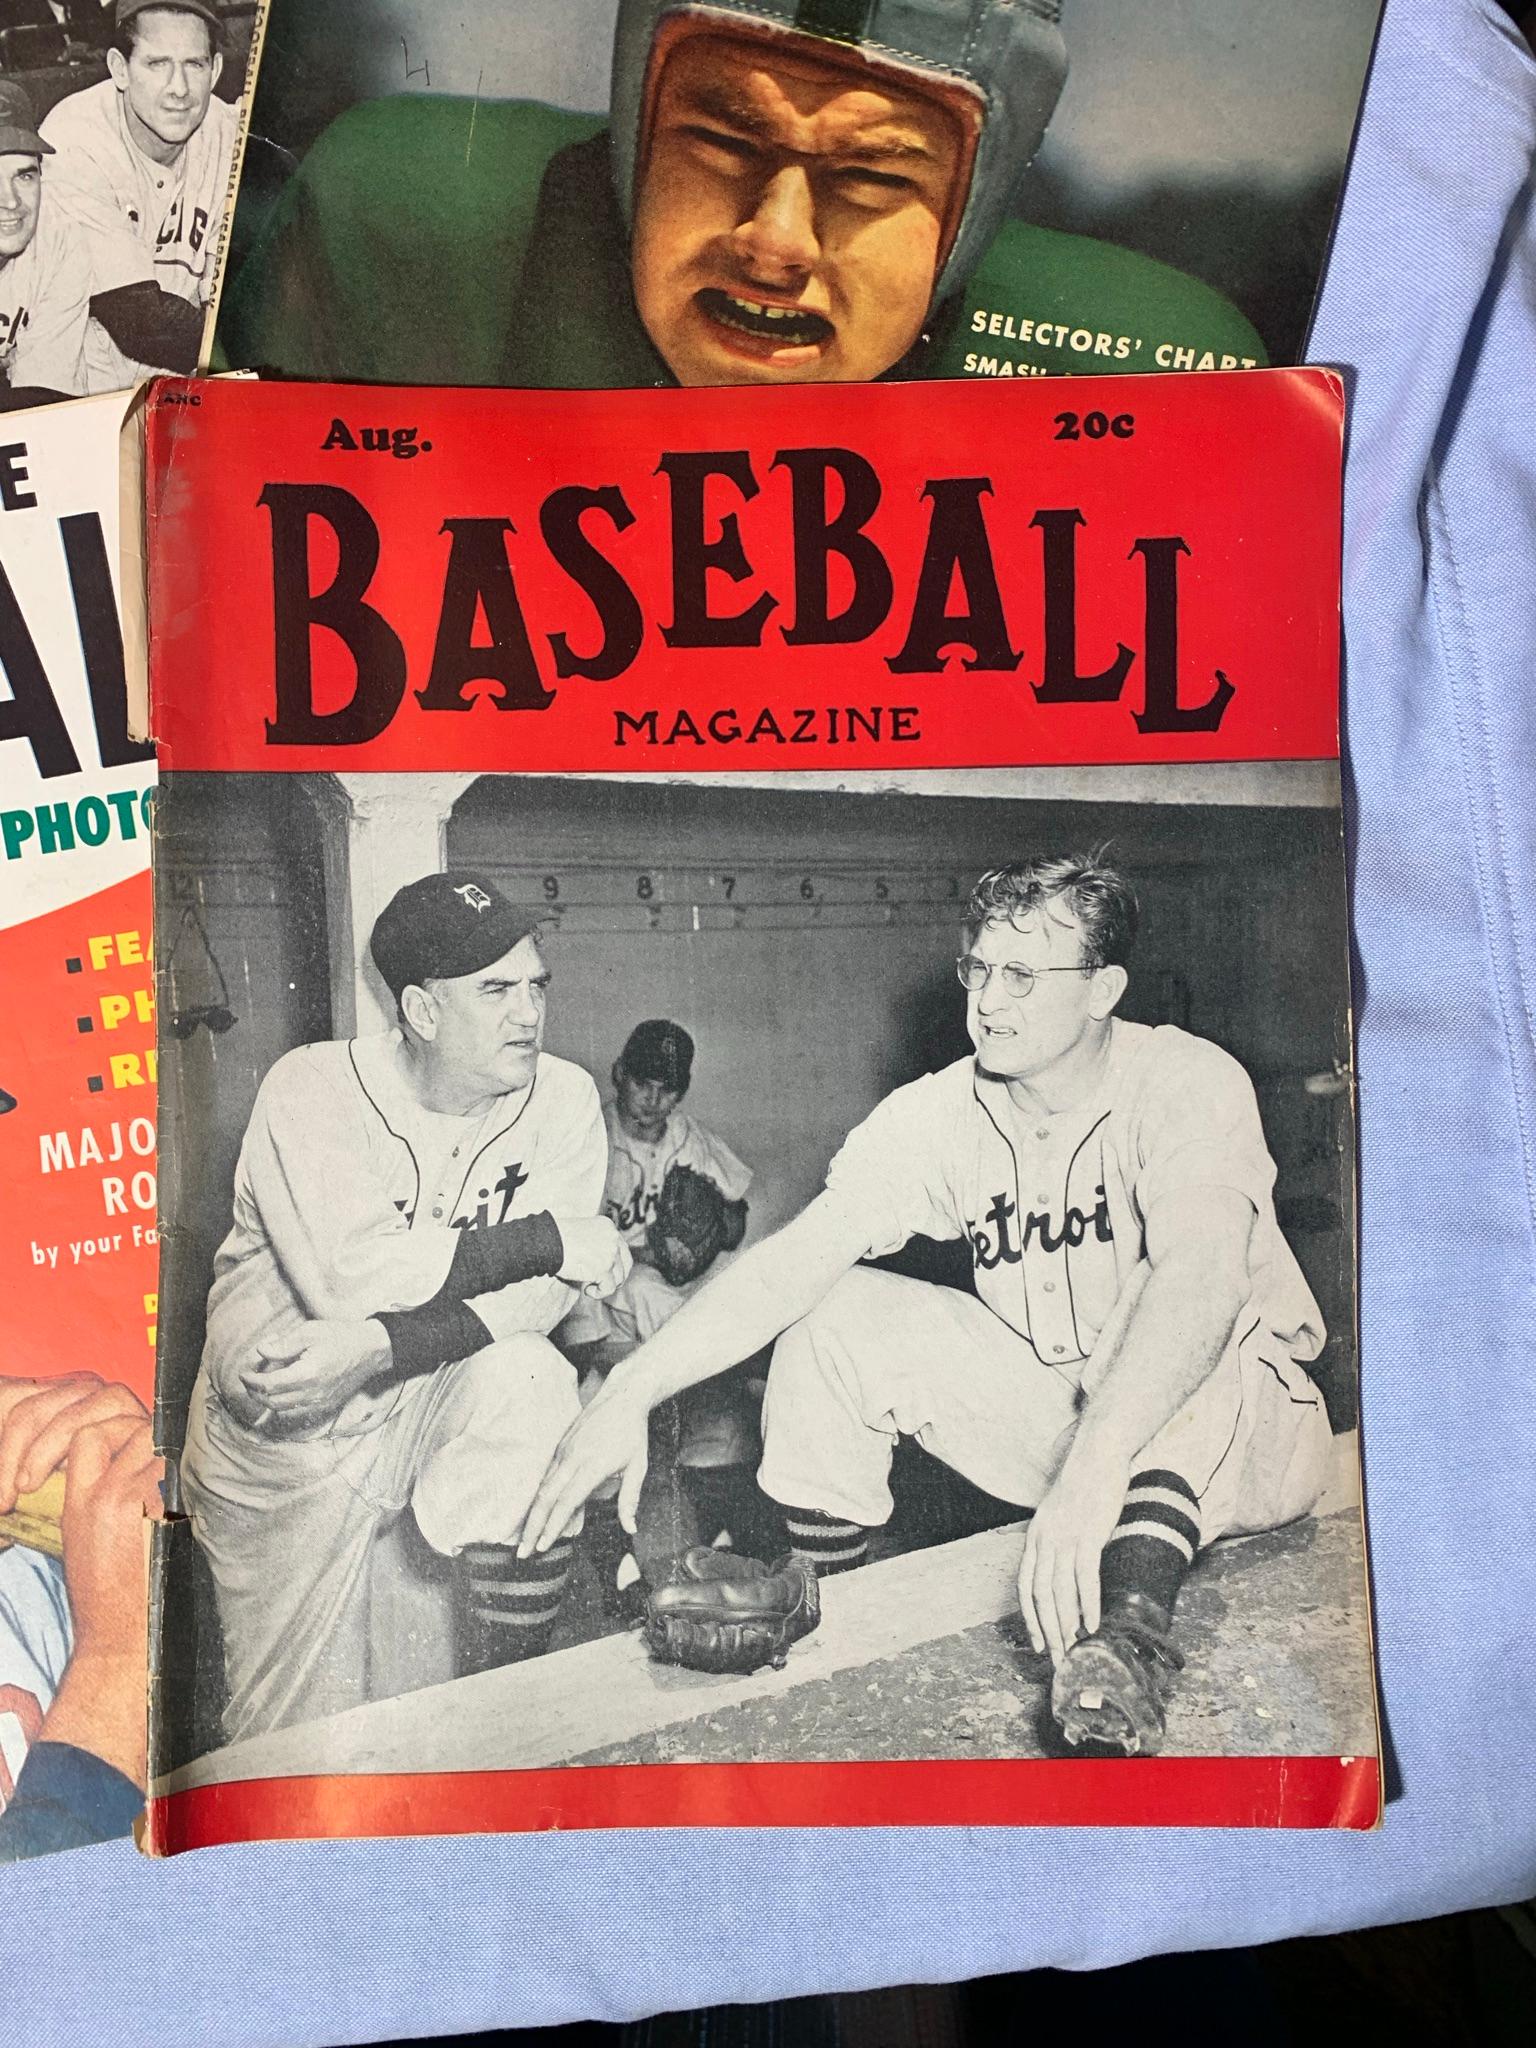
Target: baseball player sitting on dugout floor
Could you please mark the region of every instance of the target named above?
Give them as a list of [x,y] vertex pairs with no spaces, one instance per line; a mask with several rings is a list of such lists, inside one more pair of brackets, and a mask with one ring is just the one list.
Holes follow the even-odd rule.
[[231,1740],[536,1654],[549,1646],[581,1518],[535,1558],[516,1555],[524,1513],[559,1438],[579,1410],[574,1373],[548,1337],[582,1290],[605,1295],[627,1275],[631,1258],[612,1222],[599,1214],[607,1152],[597,1090],[584,1070],[542,1051],[549,977],[530,914],[513,906],[485,876],[449,870],[402,887],[375,921],[369,949],[400,1020],[388,1034],[295,1047],[271,1067],[257,1096],[236,1168],[233,1225],[218,1254],[181,1470],[188,1513],[214,1579],[231,1695],[223,1722]]
[[[743,1242],[752,1174],[724,1141],[681,1108],[691,1084],[696,1045],[688,1031],[670,1019],[648,1019],[632,1030],[612,1069],[614,1099],[605,1109],[609,1159],[603,1206],[635,1260],[627,1277],[604,1301],[583,1300],[560,1327],[559,1344],[582,1373],[581,1396],[590,1400],[613,1365],[630,1355],[676,1313],[722,1256],[728,1257]],[[758,1450],[757,1428],[744,1389],[731,1377],[706,1381],[679,1404],[669,1404],[653,1421],[653,1468],[640,1510],[637,1549],[646,1562],[669,1560],[695,1540],[709,1541],[728,1525],[732,1503],[758,1498],[747,1468]],[[608,1485],[589,1502],[586,1535],[607,1604],[613,1605],[626,1580],[638,1586],[639,1570],[615,1514],[616,1483]]]
[[[1247,1073],[1221,1048],[1173,1026],[1150,1027],[1117,1019],[1138,912],[1130,884],[1097,856],[1028,860],[990,870],[970,893],[958,966],[974,1054],[894,1091],[846,1138],[821,1193],[789,1224],[738,1257],[619,1368],[570,1427],[529,1511],[519,1549],[544,1556],[597,1485],[621,1474],[620,1516],[631,1528],[646,1466],[649,1411],[776,1338],[764,1405],[761,1486],[784,1507],[794,1551],[824,1574],[864,1563],[869,1531],[889,1519],[892,1449],[904,1433],[996,1498],[1032,1511],[1017,1579],[1020,1608],[1034,1649],[1052,1657],[1051,1713],[1065,1738],[1131,1754],[1160,1746],[1170,1673],[1183,1662],[1170,1634],[1179,1587],[1199,1550],[1221,1536],[1273,1528],[1309,1512],[1326,1484],[1332,1438],[1321,1395],[1305,1369],[1324,1344],[1322,1319],[1273,1211],[1274,1168]],[[917,1234],[971,1242],[977,1296],[862,1267]]]

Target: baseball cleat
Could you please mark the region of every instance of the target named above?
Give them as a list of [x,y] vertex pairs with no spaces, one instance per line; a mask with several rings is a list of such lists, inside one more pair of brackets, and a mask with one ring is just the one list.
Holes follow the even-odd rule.
[[605,1619],[633,1627],[643,1618],[650,1589],[633,1551],[626,1550],[612,1574],[598,1573],[601,1609]]
[[1098,1632],[1073,1644],[1053,1674],[1050,1703],[1052,1716],[1066,1742],[1073,1747],[1089,1744],[1128,1756],[1157,1754],[1166,1726],[1165,1701],[1172,1675],[1185,1661],[1169,1638],[1170,1615],[1146,1595],[1128,1594],[1115,1601],[1104,1613]]

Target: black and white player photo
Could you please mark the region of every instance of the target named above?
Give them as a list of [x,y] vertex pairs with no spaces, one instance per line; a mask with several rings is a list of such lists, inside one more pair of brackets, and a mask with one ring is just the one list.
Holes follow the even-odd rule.
[[1374,1748],[1356,1456],[1350,1035],[1336,771],[1301,764],[999,772],[963,798],[939,775],[850,789],[587,778],[170,774],[161,795],[162,1381],[180,1481],[168,1562],[162,1789],[254,1776],[634,1762],[1364,1754]]
[[6,28],[0,126],[0,407],[122,390],[156,372],[192,373],[202,357],[224,221],[229,208],[257,15],[253,0],[67,0]]

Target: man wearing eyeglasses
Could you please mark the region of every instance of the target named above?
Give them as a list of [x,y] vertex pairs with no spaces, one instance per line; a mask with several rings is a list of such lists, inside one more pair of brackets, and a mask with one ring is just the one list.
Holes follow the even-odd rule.
[[[552,1542],[591,1487],[622,1471],[621,1515],[634,1516],[651,1407],[777,1338],[764,1408],[761,1486],[784,1507],[794,1551],[824,1573],[862,1564],[871,1530],[889,1519],[891,1453],[904,1433],[996,1498],[1033,1510],[1017,1584],[1031,1643],[1052,1658],[1051,1711],[1065,1739],[1128,1754],[1155,1752],[1163,1737],[1169,1676],[1183,1661],[1170,1635],[1174,1604],[1193,1557],[1216,1537],[1278,1526],[1309,1511],[1323,1490],[1332,1439],[1322,1399],[1306,1370],[1325,1340],[1320,1312],[1274,1217],[1274,1171],[1248,1075],[1219,1047],[1173,1026],[1147,1027],[1117,1018],[1136,924],[1135,896],[1123,877],[1092,855],[1029,861],[990,870],[970,894],[959,966],[974,1054],[892,1093],[844,1141],[821,1193],[793,1222],[739,1258],[621,1367],[568,1433],[527,1518],[524,1545]],[[976,1297],[862,1266],[918,1235],[971,1242]]]

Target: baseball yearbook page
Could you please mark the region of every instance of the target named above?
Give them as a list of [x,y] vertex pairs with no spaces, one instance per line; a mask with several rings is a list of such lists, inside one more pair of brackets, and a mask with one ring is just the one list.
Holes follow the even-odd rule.
[[368,382],[583,388],[1227,369],[1299,361],[1376,28],[1379,0],[1181,0],[1177,7],[1110,0],[581,0],[459,0],[274,0],[216,337],[220,365]]
[[0,1372],[0,1861],[126,1834],[144,1802],[146,1515],[160,1506],[150,1420],[156,1325],[156,1069],[149,875],[154,749],[129,739],[118,601],[118,441],[126,400],[110,395],[10,417],[0,459],[0,1148],[0,1295],[5,1302],[7,1354]]
[[164,380],[147,407],[162,1142],[158,1423],[176,1510],[157,1536],[149,1848],[161,1854],[228,1839],[643,1825],[1043,1823],[1372,1827],[1380,1792],[1357,1450],[1351,1029],[1338,752],[1340,380],[1298,370],[1045,384],[547,394]]

